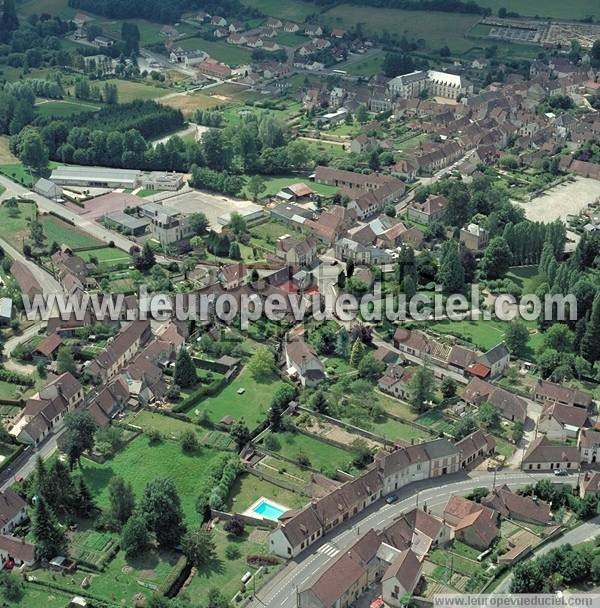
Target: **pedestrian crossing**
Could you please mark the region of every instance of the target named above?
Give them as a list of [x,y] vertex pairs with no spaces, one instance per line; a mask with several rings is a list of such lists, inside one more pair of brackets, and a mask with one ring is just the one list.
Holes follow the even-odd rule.
[[339,549],[338,549],[330,544],[331,543],[326,543],[317,550],[317,553],[323,554],[328,556],[329,557],[333,557],[339,553]]

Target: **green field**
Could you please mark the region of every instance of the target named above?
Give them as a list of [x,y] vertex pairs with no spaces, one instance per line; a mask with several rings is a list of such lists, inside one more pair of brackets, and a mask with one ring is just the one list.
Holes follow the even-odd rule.
[[174,91],[142,83],[122,80],[118,79],[110,79],[105,82],[112,84],[116,84],[118,91],[118,99],[120,103],[127,103],[139,99],[143,100],[154,99],[165,95]]
[[309,500],[309,498],[300,494],[279,487],[248,473],[244,473],[238,477],[234,483],[227,502],[226,507],[227,511],[231,513],[241,513],[261,497],[269,498],[290,509],[303,507]]
[[217,451],[204,448],[196,454],[187,454],[183,452],[181,446],[178,442],[167,440],[151,445],[146,437],[140,436],[107,462],[100,464],[87,460],[83,461],[83,475],[93,494],[100,508],[108,508],[108,483],[113,476],[118,475],[130,481],[138,498],[142,495],[144,488],[148,482],[158,478],[170,477],[174,480],[181,498],[182,507],[187,520],[190,524],[197,522],[198,518],[195,508],[198,487],[211,463],[221,454]]
[[90,258],[96,258],[101,269],[106,269],[117,264],[129,264],[132,260],[131,256],[127,253],[115,247],[106,247],[108,248],[93,249],[77,251],[77,255],[84,259],[86,262],[90,262]]
[[568,3],[561,0],[535,0],[525,3],[520,0],[477,0],[477,4],[483,7],[491,8],[494,14],[497,14],[498,9],[505,8],[509,11],[518,13],[523,16],[533,17],[538,16],[569,20],[579,20],[591,16],[597,20],[600,16],[600,4],[595,0],[570,0]]
[[190,430],[198,432],[198,439],[200,439],[200,434],[206,432],[195,424],[146,410],[142,410],[127,419],[128,423],[139,427],[145,430],[148,429],[158,430],[162,435],[177,438],[185,431]]
[[[199,568],[187,589],[185,590],[191,599],[193,608],[206,607],[205,599],[209,590],[213,588],[219,589],[229,601],[242,586],[241,579],[247,571],[254,572],[255,568],[247,564],[246,559],[248,555],[266,554],[266,547],[251,540],[251,529],[243,539],[232,538],[223,531],[222,526],[218,525],[213,530],[213,536],[216,546],[216,559],[211,561],[209,565]],[[228,559],[225,554],[226,548],[233,544],[238,548],[240,555],[235,559]],[[257,583],[256,587],[257,591],[261,584]]]
[[73,248],[94,247],[102,243],[101,242],[67,223],[51,215],[46,215],[41,217],[41,221],[48,244],[56,242],[60,245],[64,244]]
[[314,436],[309,436],[302,433],[281,432],[275,434],[280,444],[280,448],[277,453],[297,463],[299,455],[307,457],[310,462],[310,466],[318,470],[325,469],[329,471],[339,468],[347,471],[349,462],[352,460],[352,453],[343,449],[329,444],[320,440]]
[[365,426],[361,424],[365,429],[373,432],[389,440],[395,441],[397,440],[409,442],[413,440],[418,441],[427,440],[433,438],[430,434],[411,425],[400,422],[391,418],[385,418],[384,420],[372,421]]
[[[254,428],[265,419],[273,395],[277,389],[284,385],[281,381],[274,379],[269,382],[257,382],[248,370],[244,369],[239,375],[218,394],[207,398],[200,402],[188,415],[198,417],[205,411],[212,422],[217,423],[224,417],[229,415],[237,420],[244,419],[249,428]],[[238,389],[244,389],[243,394],[238,394]]]
[[[28,583],[23,587],[24,595],[18,602],[14,602],[3,599],[3,605],[7,608],[26,608],[38,606],[42,606],[45,608],[64,608],[68,605],[74,594],[72,593],[61,592],[56,590]],[[22,577],[16,574],[11,574],[16,578],[22,581]]]
[[9,400],[18,399],[28,388],[14,383],[10,383],[5,381],[0,381],[0,398],[3,399],[11,399]]
[[18,206],[19,214],[13,216],[13,212],[4,205],[0,205],[0,238],[7,241],[15,247],[21,250],[23,239],[29,235],[28,221],[31,219],[35,209],[35,204],[21,203]]
[[276,16],[282,20],[291,20],[299,23],[304,22],[307,16],[318,12],[319,10],[315,4],[298,0],[281,2],[277,0],[243,0],[243,4],[257,9],[265,14]]
[[261,198],[265,198],[275,196],[282,188],[298,183],[302,183],[308,186],[315,192],[324,196],[333,196],[338,190],[338,188],[324,184],[314,183],[307,179],[292,175],[288,176],[265,177],[264,180],[266,188],[259,196]]
[[362,77],[369,77],[378,74],[381,70],[381,69],[385,55],[382,51],[374,51],[365,56],[362,56],[358,59],[354,57],[347,61],[341,63],[336,66],[337,69],[346,71],[350,75]]
[[206,40],[201,38],[188,38],[178,42],[178,45],[185,50],[192,50],[199,49],[207,52],[210,56],[218,61],[234,66],[250,62],[251,58],[251,50],[247,48],[228,44],[227,42]]
[[65,19],[68,19],[73,17],[77,11],[75,9],[68,7],[68,0],[28,0],[17,5],[17,10],[19,14],[27,15],[47,13],[53,15],[57,15]]
[[52,100],[50,101],[46,101],[38,102],[35,107],[37,115],[45,118],[50,117],[63,118],[72,116],[83,112],[96,111],[100,109],[100,106],[86,103],[56,100]]

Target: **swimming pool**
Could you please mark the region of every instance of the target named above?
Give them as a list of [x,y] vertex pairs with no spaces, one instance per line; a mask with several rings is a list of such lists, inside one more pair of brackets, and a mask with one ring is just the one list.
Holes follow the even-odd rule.
[[289,509],[264,497],[259,498],[244,514],[254,517],[276,521]]

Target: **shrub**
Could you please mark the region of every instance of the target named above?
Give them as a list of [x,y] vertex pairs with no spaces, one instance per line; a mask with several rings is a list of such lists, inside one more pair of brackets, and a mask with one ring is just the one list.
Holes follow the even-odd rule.
[[225,552],[225,556],[226,556],[228,560],[234,560],[240,557],[241,553],[238,547],[234,544],[230,544],[226,547]]

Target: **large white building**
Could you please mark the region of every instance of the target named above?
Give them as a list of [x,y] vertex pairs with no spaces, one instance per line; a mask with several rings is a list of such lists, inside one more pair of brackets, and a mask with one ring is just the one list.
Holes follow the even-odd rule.
[[438,97],[455,100],[460,96],[473,92],[473,85],[460,75],[453,74],[432,70],[428,71],[414,71],[410,73],[397,76],[388,82],[388,91],[392,96],[406,99],[417,97],[425,90],[432,95]]

